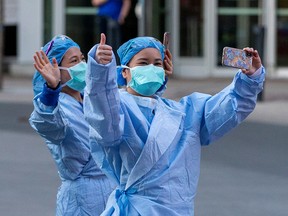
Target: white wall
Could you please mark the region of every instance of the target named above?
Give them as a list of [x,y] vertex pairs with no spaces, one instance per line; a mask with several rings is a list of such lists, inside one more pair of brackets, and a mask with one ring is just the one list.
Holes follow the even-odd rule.
[[4,24],[7,25],[16,25],[17,23],[18,5],[18,1],[16,0],[4,0],[4,6],[3,4],[4,9],[3,14],[4,12],[3,20],[4,18]]
[[17,61],[11,65],[10,70],[12,75],[22,76],[33,75],[34,71],[33,62],[33,55],[37,49],[38,51],[42,45],[43,41],[42,42],[43,36],[43,0],[18,0],[18,8],[17,25],[18,29],[17,34],[18,34],[17,39],[18,46],[17,55]]

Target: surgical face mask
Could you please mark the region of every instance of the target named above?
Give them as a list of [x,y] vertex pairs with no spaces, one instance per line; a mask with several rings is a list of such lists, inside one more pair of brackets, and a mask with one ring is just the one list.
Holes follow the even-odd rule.
[[131,79],[127,86],[131,88],[135,91],[141,95],[146,96],[150,96],[156,93],[159,88],[163,85],[165,78],[165,72],[163,68],[161,67],[155,66],[152,64],[145,66],[138,66],[131,68],[122,65],[123,68],[127,68],[130,69],[131,75]]
[[70,80],[66,82],[63,86],[67,85],[68,86],[73,89],[80,92],[84,89],[86,85],[85,78],[87,66],[87,63],[82,61],[82,62],[79,63],[69,68],[64,67],[60,67],[58,68],[66,70],[68,71],[71,78]]

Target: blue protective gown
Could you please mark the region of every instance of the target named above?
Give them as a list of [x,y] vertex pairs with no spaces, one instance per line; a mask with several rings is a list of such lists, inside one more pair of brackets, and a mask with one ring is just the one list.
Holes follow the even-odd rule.
[[153,215],[186,216],[194,215],[194,202],[200,169],[200,160],[201,146],[206,145],[221,137],[245,119],[254,110],[257,95],[262,89],[265,71],[261,67],[261,75],[255,79],[251,79],[241,72],[237,73],[232,83],[227,87],[214,96],[198,93],[193,93],[184,97],[178,102],[156,96],[152,98],[133,96],[125,91],[117,89],[116,80],[116,70],[114,61],[107,65],[100,65],[92,58],[95,54],[95,46],[89,53],[87,77],[87,87],[84,99],[84,114],[90,125],[91,148],[93,157],[104,172],[118,182],[118,186],[110,196],[106,208],[102,215],[136,216],[141,215],[148,216]]
[[32,127],[44,138],[49,149],[56,163],[62,183],[58,191],[56,216],[70,216],[80,215],[99,216],[104,209],[109,195],[115,187],[111,182],[96,165],[95,162],[91,156],[89,142],[89,130],[88,123],[84,120],[83,105],[70,96],[64,93],[60,93],[59,100],[56,107],[46,106],[39,100],[39,94],[34,99],[34,110],[29,120]]

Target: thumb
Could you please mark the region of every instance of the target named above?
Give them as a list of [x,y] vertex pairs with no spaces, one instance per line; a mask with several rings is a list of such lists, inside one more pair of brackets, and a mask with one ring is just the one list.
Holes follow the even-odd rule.
[[101,33],[100,45],[105,45],[106,41],[106,37],[104,33]]

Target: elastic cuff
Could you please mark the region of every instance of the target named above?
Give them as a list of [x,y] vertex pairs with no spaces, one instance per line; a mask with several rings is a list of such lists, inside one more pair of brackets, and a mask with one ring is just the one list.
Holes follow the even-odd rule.
[[47,83],[46,81],[47,88],[53,90],[57,90],[60,86],[60,80],[58,84],[55,88],[50,87]]
[[260,75],[262,71],[263,66],[261,64],[261,67],[256,70],[255,73],[251,74],[253,75],[248,75],[249,78],[254,79],[258,79],[256,78],[260,77]]
[[47,106],[56,106],[58,102],[59,95],[61,91],[62,87],[60,85],[56,86],[59,88],[53,89],[48,87],[47,84],[48,83],[44,83],[42,92],[39,98],[42,103]]

